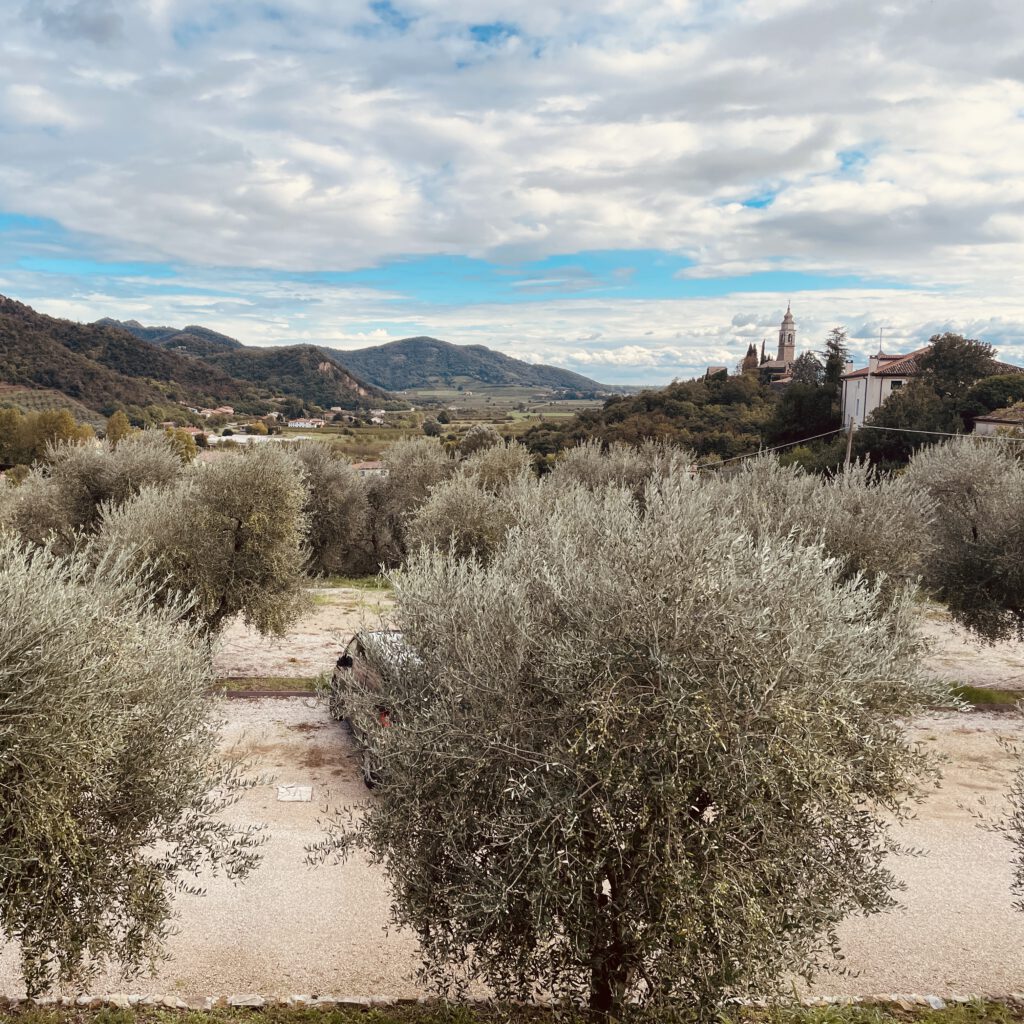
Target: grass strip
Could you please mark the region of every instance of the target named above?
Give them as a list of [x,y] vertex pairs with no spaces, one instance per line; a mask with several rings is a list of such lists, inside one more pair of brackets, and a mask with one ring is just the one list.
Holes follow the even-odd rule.
[[317,677],[289,677],[261,676],[259,677],[229,677],[218,679],[217,684],[217,689],[224,692],[262,691],[301,691],[316,692]]
[[312,577],[309,582],[314,586],[320,588],[343,588],[363,590],[373,590],[386,591],[391,589],[389,581],[383,575],[356,576],[333,575],[320,577]]
[[[163,1009],[156,1007],[137,1007],[133,1009],[37,1008],[23,1005],[7,1010],[0,1007],[0,1021],[4,1024],[543,1024],[587,1021],[583,1016],[558,1015],[535,1007],[440,1005],[429,1006],[393,1006],[362,1010],[350,1008],[269,1006],[261,1009],[221,1008],[209,1011]],[[893,1004],[814,1007],[782,1007],[771,1009],[733,1009],[722,1016],[723,1024],[906,1024],[911,1021],[926,1024],[1023,1024],[1024,1007],[1015,1003],[981,1000],[934,1010],[923,1007],[904,1010]],[[636,1018],[659,1024],[659,1019],[652,1015]]]
[[996,707],[1005,710],[1011,710],[1015,708],[1016,704],[1024,698],[1024,691],[960,685],[953,688],[955,695],[968,702],[976,707],[989,709]]
[[[0,1010],[0,1020],[6,1024],[541,1024],[556,1019],[549,1011],[518,1007],[472,1008],[458,1005],[429,1007],[392,1007],[362,1011],[356,1009],[276,1007],[257,1009],[223,1008],[208,1012],[141,1007],[130,1010],[65,1008],[51,1009],[22,1007],[9,1011]],[[739,1010],[723,1015],[723,1024],[904,1024],[914,1020],[930,1024],[1022,1024],[1024,1009],[1016,1004],[977,1001],[936,1010],[921,1008],[902,1010],[893,1006],[805,1007],[764,1010]],[[583,1017],[559,1016],[558,1022],[587,1020]],[[651,1016],[650,1024],[657,1024],[657,1018]]]

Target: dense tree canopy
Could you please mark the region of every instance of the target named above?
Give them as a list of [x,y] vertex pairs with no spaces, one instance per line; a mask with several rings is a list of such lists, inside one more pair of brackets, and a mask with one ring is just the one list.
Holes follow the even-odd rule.
[[543,422],[526,432],[522,440],[535,453],[546,456],[591,438],[604,442],[621,441],[632,445],[648,439],[672,442],[692,450],[699,456],[727,458],[757,450],[762,441],[773,412],[774,398],[769,388],[753,374],[683,382],[675,382],[667,387],[609,399],[601,409],[580,411],[572,420],[556,423]]
[[626,488],[542,482],[486,565],[455,551],[423,548],[396,578],[397,622],[415,653],[385,696],[398,728],[381,730],[382,781],[365,816],[340,838],[343,849],[361,845],[383,860],[394,890],[394,919],[417,933],[427,979],[446,990],[480,978],[505,998],[546,991],[618,1016],[633,999],[653,1009],[713,1018],[726,995],[770,989],[791,971],[806,972],[830,957],[843,917],[890,908],[894,879],[884,864],[892,814],[899,820],[933,776],[932,764],[899,724],[936,694],[923,669],[913,601],[906,595],[882,594],[856,578],[842,583],[839,567],[814,546],[786,538],[753,540],[701,484],[675,472],[647,491],[642,509]]
[[38,460],[44,459],[50,446],[64,442],[78,442],[92,439],[96,436],[90,426],[76,422],[71,413],[65,410],[49,410],[24,414],[16,408],[0,408],[0,465],[18,465],[29,466]]

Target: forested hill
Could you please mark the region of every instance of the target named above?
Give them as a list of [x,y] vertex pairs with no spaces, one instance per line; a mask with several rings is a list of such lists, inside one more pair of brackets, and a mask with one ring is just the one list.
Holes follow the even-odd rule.
[[383,403],[390,397],[358,374],[351,371],[344,359],[346,354],[335,350],[308,344],[267,347],[248,346],[234,338],[198,325],[191,325],[181,328],[144,325],[135,320],[118,321],[107,318],[96,323],[118,327],[151,344],[166,349],[185,352],[202,359],[231,376],[271,390],[275,393],[327,408],[334,406],[348,409],[364,407],[370,402]]
[[205,358],[208,363],[235,377],[272,387],[280,393],[301,397],[305,403],[311,402],[328,409],[335,406],[348,409],[364,407],[373,402],[381,403],[391,397],[379,388],[366,383],[340,362],[335,351],[309,345],[292,345],[277,347],[245,347],[212,353]]
[[393,391],[415,388],[471,386],[476,385],[507,386],[535,386],[592,394],[609,392],[609,388],[589,378],[561,368],[527,363],[480,345],[457,345],[429,337],[414,337],[362,349],[333,353],[352,371],[382,388]]
[[119,328],[142,340],[167,348],[186,352],[193,355],[203,357],[227,350],[236,350],[244,347],[240,341],[199,325],[190,325],[180,328],[161,326],[145,326],[135,320],[121,321],[108,318],[96,321],[97,325],[109,326]]
[[691,448],[699,457],[716,456],[724,459],[754,451],[773,430],[777,401],[767,385],[760,383],[755,374],[676,382],[662,389],[643,391],[633,395],[609,398],[600,409],[583,410],[571,419],[537,424],[520,438],[537,454],[547,455],[589,439],[636,444],[646,439],[670,441]]
[[101,324],[82,324],[46,316],[15,300],[0,295],[0,381],[9,384],[54,389],[103,414],[120,407],[183,405],[207,406],[226,403],[242,408],[266,405],[266,392],[249,382],[232,378],[227,372],[191,356],[142,341],[119,328]]

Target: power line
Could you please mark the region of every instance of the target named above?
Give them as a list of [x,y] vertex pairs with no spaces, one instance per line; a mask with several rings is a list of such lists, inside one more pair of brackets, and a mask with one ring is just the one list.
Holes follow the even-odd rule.
[[[863,424],[856,429],[872,429],[902,433],[938,436],[973,440],[1006,441],[1024,443],[1024,439],[999,435],[968,434],[919,430],[907,428]],[[838,428],[831,431],[746,454],[729,458],[716,463],[707,463],[694,467],[698,470],[714,469],[731,462],[752,458],[840,433],[845,432],[845,428]]]
[[760,449],[756,452],[729,458],[716,463],[708,463],[695,467],[699,469],[712,469],[731,462],[755,457],[796,445],[802,444],[838,433],[844,432],[844,428],[838,428],[831,431],[765,449]]
[[856,429],[873,429],[903,433],[939,436],[968,439],[975,439],[1001,441],[1024,442],[1024,438],[1011,437],[1003,435],[968,434],[921,430],[907,428],[883,426],[871,424],[863,424]]

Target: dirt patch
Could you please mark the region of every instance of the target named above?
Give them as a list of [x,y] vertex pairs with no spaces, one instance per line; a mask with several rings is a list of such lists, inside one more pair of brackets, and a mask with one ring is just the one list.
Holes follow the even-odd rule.
[[938,674],[960,684],[987,689],[1024,691],[1024,643],[1013,640],[989,645],[982,642],[954,623],[945,609],[930,604],[923,609],[921,623],[922,631],[933,647],[928,661],[929,667]]
[[313,600],[302,617],[282,638],[262,637],[239,620],[232,621],[224,631],[214,655],[214,666],[218,677],[295,677],[310,679],[331,671],[339,654],[358,629],[386,626],[393,603],[389,591],[341,587],[337,588],[317,588],[310,591]]

